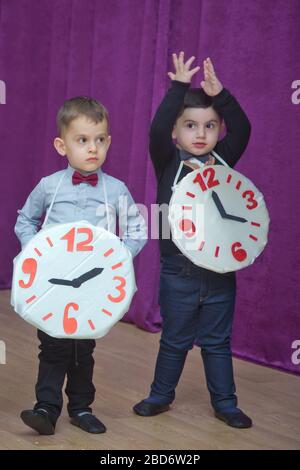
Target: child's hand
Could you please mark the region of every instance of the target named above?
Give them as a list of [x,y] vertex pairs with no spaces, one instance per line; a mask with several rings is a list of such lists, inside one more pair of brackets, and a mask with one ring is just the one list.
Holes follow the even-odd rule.
[[223,88],[222,84],[216,76],[212,62],[209,57],[203,62],[204,70],[204,81],[201,82],[201,86],[206,94],[210,96],[215,96],[221,92]]
[[200,70],[200,66],[198,66],[190,70],[190,67],[195,58],[194,56],[190,57],[184,64],[184,53],[182,50],[177,58],[177,54],[173,53],[172,55],[174,67],[175,69],[175,73],[169,72],[168,73],[169,78],[172,80],[180,81],[186,83],[190,83],[193,76],[196,73]]

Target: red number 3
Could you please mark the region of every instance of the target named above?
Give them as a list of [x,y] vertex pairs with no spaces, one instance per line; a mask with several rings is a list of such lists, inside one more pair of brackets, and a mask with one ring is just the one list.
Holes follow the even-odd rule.
[[251,205],[247,204],[246,207],[251,210],[252,209],[256,208],[259,205],[254,197],[254,192],[250,190],[248,190],[243,192],[242,197],[245,198],[248,196],[248,203],[253,204]]
[[120,302],[125,298],[126,292],[124,289],[126,282],[125,278],[118,276],[116,276],[112,279],[120,281],[120,283],[116,288],[120,293],[120,295],[116,297],[114,297],[109,294],[108,297],[109,300],[116,303]]

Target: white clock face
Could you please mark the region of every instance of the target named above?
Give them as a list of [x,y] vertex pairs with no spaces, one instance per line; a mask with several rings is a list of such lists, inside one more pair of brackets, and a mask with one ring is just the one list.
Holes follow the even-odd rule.
[[27,321],[52,336],[74,338],[96,338],[105,335],[116,322],[127,312],[136,289],[132,259],[131,255],[118,237],[99,227],[94,226],[84,221],[73,223],[47,226],[34,237],[15,260],[12,293],[12,304],[17,312]]
[[267,240],[269,217],[263,196],[248,178],[234,170],[220,165],[203,167],[190,173],[182,179],[176,188],[170,201],[169,218],[173,240],[183,254],[197,265],[221,273],[238,270],[250,265],[265,247]]

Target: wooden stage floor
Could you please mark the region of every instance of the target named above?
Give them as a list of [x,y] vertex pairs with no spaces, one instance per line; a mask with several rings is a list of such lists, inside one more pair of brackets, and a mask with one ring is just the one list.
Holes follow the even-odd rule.
[[132,325],[120,323],[105,337],[96,342],[94,380],[97,390],[94,412],[108,427],[107,434],[91,435],[69,424],[65,405],[54,436],[40,436],[25,426],[19,417],[20,411],[32,407],[34,403],[34,386],[36,381],[38,344],[35,329],[26,323],[15,314],[10,306],[10,291],[0,291],[0,339],[6,343],[6,364],[0,364],[0,449],[57,449],[140,450],[245,449],[300,449],[300,377],[239,360],[234,359],[235,375],[240,407],[253,418],[254,425],[251,429],[239,430],[228,427],[213,416],[204,379],[202,363],[198,347],[190,352],[177,392],[177,396],[170,411],[155,417],[143,418],[132,413],[132,406],[147,395],[152,378],[158,346],[159,334],[148,333]]

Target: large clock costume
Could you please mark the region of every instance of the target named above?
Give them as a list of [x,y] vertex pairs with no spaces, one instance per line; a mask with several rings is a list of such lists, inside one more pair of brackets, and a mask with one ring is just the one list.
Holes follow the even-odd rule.
[[177,179],[182,168],[181,164],[174,182],[173,193],[170,203],[169,214],[169,219],[173,240],[182,253],[195,264],[210,270],[222,273],[238,270],[252,264],[257,256],[261,253],[267,242],[269,217],[263,196],[250,180],[238,172],[229,167],[216,153],[211,153],[225,165],[213,165],[203,166],[186,175],[177,186]]
[[127,312],[136,289],[132,258],[131,253],[118,237],[105,229],[92,225],[85,221],[64,224],[46,225],[56,195],[62,180],[58,185],[42,229],[30,241],[15,259],[11,301],[15,310],[23,319],[52,336],[59,338],[98,338],[104,336],[117,321]]

